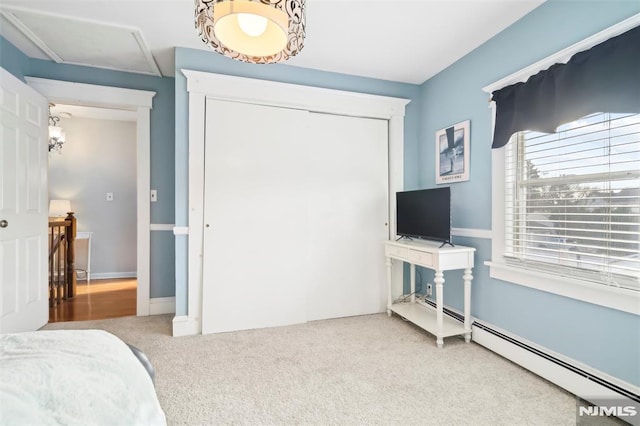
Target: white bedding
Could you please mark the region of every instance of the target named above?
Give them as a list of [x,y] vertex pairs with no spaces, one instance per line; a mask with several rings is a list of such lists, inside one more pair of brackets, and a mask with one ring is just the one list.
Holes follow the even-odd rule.
[[162,425],[166,424],[165,417],[158,401],[152,381],[146,370],[123,341],[108,332],[97,330],[56,330],[0,335],[0,425]]

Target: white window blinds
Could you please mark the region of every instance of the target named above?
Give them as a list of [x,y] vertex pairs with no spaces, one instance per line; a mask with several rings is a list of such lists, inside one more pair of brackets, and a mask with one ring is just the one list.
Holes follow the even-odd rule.
[[640,290],[640,114],[618,114],[598,113],[561,126],[555,134],[546,134],[527,131],[516,133],[506,147],[505,178],[505,256],[508,262],[527,268],[537,269],[611,285]]

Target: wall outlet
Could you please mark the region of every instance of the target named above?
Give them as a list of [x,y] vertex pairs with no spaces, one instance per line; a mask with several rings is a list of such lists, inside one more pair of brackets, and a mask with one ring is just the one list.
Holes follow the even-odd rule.
[[426,288],[426,296],[432,296],[432,293],[433,287],[432,283],[427,283]]
[[150,201],[153,202],[157,202],[157,190],[153,189],[150,194]]

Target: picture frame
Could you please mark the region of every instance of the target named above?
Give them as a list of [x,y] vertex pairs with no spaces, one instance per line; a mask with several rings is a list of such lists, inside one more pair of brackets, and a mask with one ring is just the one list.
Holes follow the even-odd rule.
[[436,184],[444,184],[460,182],[469,180],[470,154],[470,119],[436,131],[435,138],[435,176]]

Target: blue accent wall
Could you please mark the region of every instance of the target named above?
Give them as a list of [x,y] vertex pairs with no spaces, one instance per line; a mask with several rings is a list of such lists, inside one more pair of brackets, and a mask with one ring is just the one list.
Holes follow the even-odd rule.
[[24,77],[27,73],[29,66],[29,58],[12,44],[2,37],[0,35],[0,66],[24,82]]
[[[60,64],[50,61],[29,58],[21,52],[5,39],[0,36],[0,65],[23,81],[25,76],[106,86],[152,91],[156,92],[151,113],[151,188],[158,190],[158,202],[151,204],[151,223],[168,224],[174,223],[175,178],[173,153],[174,149],[174,78],[159,77],[72,65]],[[172,297],[175,293],[175,272],[173,235],[169,232],[161,231],[152,231],[150,297]],[[156,235],[158,233],[167,234],[162,236]]]
[[[467,119],[471,119],[471,152],[470,181],[452,185],[453,227],[491,229],[491,113],[488,107],[488,95],[480,89],[492,83],[640,12],[640,1],[548,1],[445,70],[421,85],[422,110],[420,116],[418,155],[420,159],[417,179],[419,187],[435,187],[435,160],[434,135],[437,130]],[[477,247],[472,296],[472,313],[475,317],[635,385],[640,385],[640,321],[637,316],[537,290],[489,278],[489,268],[483,263],[491,259],[491,241],[486,239],[457,237],[455,243]],[[462,309],[462,290],[452,285],[445,295],[446,304]]]
[[[416,180],[418,163],[418,121],[420,113],[420,105],[419,86],[415,85],[320,71],[281,64],[261,65],[249,64],[233,60],[210,51],[182,48],[175,48],[175,90],[176,110],[175,129],[176,213],[176,226],[186,226],[188,222],[188,93],[186,89],[186,79],[181,72],[182,69],[194,70],[250,78],[370,94],[404,98],[412,100],[406,107],[405,123],[405,143],[404,148],[405,188],[415,188],[417,184]],[[187,236],[177,236],[176,241],[176,314],[181,315],[187,314]]]

